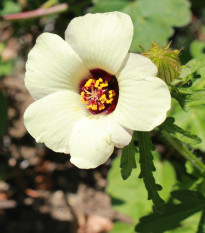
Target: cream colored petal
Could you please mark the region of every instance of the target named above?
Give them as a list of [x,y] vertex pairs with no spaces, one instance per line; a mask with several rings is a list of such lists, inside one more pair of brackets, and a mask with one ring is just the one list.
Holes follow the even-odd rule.
[[79,81],[84,78],[88,77],[89,73],[88,69],[85,66],[80,58],[72,48],[60,37],[54,34],[48,33],[44,33],[39,36],[34,47],[30,52],[28,56],[28,60],[26,64],[25,84],[30,93],[34,99],[39,99],[54,92],[61,90],[71,90],[78,91]]
[[69,144],[72,130],[75,123],[79,120],[89,115],[84,105],[81,101],[79,95],[73,92],[69,91],[64,91],[51,94],[35,102],[28,107],[24,114],[25,125],[29,133],[35,138],[37,142],[45,143],[47,147],[57,152],[70,153]]
[[128,128],[133,130],[144,131],[150,131],[155,127],[159,125],[165,120],[166,116],[166,112],[170,109],[171,105],[171,99],[169,90],[166,84],[160,79],[156,77],[150,77],[149,75],[156,73],[155,71],[155,67],[150,60],[141,56],[133,54],[130,54],[127,62],[124,67],[121,71],[118,78],[119,90],[119,97],[117,106],[113,114],[118,123]]
[[126,14],[119,12],[108,12],[110,13],[96,14],[86,14],[85,16],[79,17],[74,18],[70,23],[65,33],[65,39],[79,55],[82,59],[89,69],[99,68],[104,70],[112,74],[114,74],[118,71],[121,66],[123,61],[126,56],[130,46],[132,40],[133,34],[133,25],[130,17]]
[[127,59],[125,60],[124,61],[123,65],[119,71],[118,70],[117,78],[119,79],[123,79],[125,75],[132,75],[133,73],[133,72],[138,75],[137,76],[138,78],[146,76],[156,76],[158,71],[157,66],[148,58],[139,54],[132,53],[128,53]]
[[133,132],[133,130],[128,129],[122,126],[115,121],[113,120],[111,120],[110,123],[110,129],[111,139],[115,147],[119,148],[123,148],[125,146],[129,144],[132,138]]
[[114,122],[111,115],[103,115],[99,115],[85,118],[77,122],[73,129],[70,142],[70,146],[71,162],[77,166],[77,167],[86,169],[91,168],[95,168],[105,162],[113,152],[115,146],[122,148],[130,142],[132,137],[132,132],[126,129],[121,126],[116,122]]
[[112,153],[114,149],[114,146],[111,140],[109,132],[109,128],[104,119],[97,119],[94,117],[93,119],[89,118],[84,118],[77,122],[73,129],[70,142],[70,146],[71,162],[78,167],[84,169],[95,168],[100,165],[104,163],[109,157]]

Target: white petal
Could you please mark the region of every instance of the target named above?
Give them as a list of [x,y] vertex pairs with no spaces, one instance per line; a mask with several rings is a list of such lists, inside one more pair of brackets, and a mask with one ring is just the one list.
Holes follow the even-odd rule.
[[112,114],[108,115],[104,115],[100,114],[95,116],[85,118],[77,122],[73,129],[70,142],[70,146],[71,162],[80,168],[84,168],[86,169],[90,168],[94,168],[102,164],[107,160],[114,150],[114,146],[121,148],[129,144],[132,138],[132,131],[126,129],[121,126],[116,122],[113,121]]
[[133,130],[144,131],[150,131],[155,127],[159,125],[165,120],[166,116],[166,112],[170,109],[171,103],[171,99],[169,90],[166,84],[160,79],[156,77],[149,77],[148,75],[155,73],[155,69],[153,65],[150,60],[141,56],[133,54],[130,54],[126,64],[119,75],[118,79],[119,89],[119,97],[117,106],[113,114],[118,123],[128,128]]
[[85,105],[81,101],[79,95],[73,92],[69,91],[63,91],[51,94],[35,102],[28,107],[24,114],[25,125],[29,133],[35,138],[37,142],[45,143],[47,147],[57,152],[69,153],[69,143],[73,126],[78,120],[87,116],[89,112],[85,109]]
[[54,92],[61,90],[68,90],[68,89],[76,91],[78,90],[79,81],[89,75],[89,71],[85,66],[82,61],[73,49],[60,37],[54,34],[48,33],[44,33],[38,37],[36,44],[30,52],[28,56],[28,60],[26,65],[26,69],[25,84],[30,93],[34,99],[38,99],[43,97]]
[[111,121],[110,122],[111,139],[115,147],[119,148],[123,148],[125,146],[129,144],[132,138],[133,132],[133,130],[127,129],[116,122],[116,121],[113,120]]
[[99,68],[104,70],[114,75],[119,69],[129,49],[132,40],[133,34],[133,25],[130,17],[126,14],[119,12],[108,12],[110,13],[96,14],[86,14],[85,16],[74,18],[70,23],[65,33],[66,40],[74,49],[77,52],[89,69]]
[[127,75],[132,75],[134,71],[135,73],[136,75],[137,73],[138,79],[140,75],[141,77],[148,76],[156,76],[158,71],[157,66],[148,58],[139,54],[129,53],[127,57],[127,60],[125,60],[123,65],[119,71],[118,74],[118,79],[120,79]]
[[71,162],[80,168],[84,168],[86,169],[91,168],[95,168],[100,165],[104,163],[112,153],[114,149],[114,146],[111,140],[109,132],[109,126],[104,118],[97,119],[95,118],[85,118],[77,122],[73,129],[70,142],[70,146]]

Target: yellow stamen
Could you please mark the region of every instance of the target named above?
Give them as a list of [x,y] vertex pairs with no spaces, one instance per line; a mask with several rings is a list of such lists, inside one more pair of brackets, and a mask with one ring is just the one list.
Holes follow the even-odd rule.
[[103,110],[104,108],[105,110],[105,107],[102,103],[99,107],[99,111]]
[[88,103],[88,101],[85,101],[83,97],[81,97],[82,102],[84,103]]
[[[106,88],[109,84],[108,85],[108,81],[103,81],[102,77],[97,80],[95,79],[90,79],[85,83],[84,88],[81,93],[80,92],[82,102],[86,104],[86,108],[90,110],[97,111],[101,111],[108,107],[107,106],[108,104],[112,104],[113,100],[113,98],[116,94],[114,90],[110,90]],[[103,91],[100,91],[100,89],[103,89]],[[90,104],[92,103],[96,103],[94,104]],[[92,82],[92,86],[91,84]]]
[[92,107],[92,110],[97,110],[97,105],[92,105],[91,109]]
[[96,89],[99,85],[99,80],[97,80],[95,84]]
[[108,86],[108,82],[106,80],[105,83],[100,84],[100,86],[101,88],[106,87]]
[[104,94],[98,99],[101,101],[106,101],[107,99],[105,94]]
[[94,82],[94,80],[92,79],[90,79],[86,82],[85,87],[90,87],[92,82]]

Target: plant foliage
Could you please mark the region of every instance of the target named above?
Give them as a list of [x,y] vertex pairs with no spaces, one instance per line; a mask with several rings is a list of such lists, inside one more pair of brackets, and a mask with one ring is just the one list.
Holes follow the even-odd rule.
[[175,227],[183,220],[196,213],[197,212],[205,209],[205,200],[204,196],[200,193],[195,191],[183,190],[180,190],[172,192],[172,198],[173,198],[181,202],[180,204],[165,204],[165,209],[163,214],[154,213],[144,217],[140,219],[140,223],[136,226],[136,231],[140,233],[161,233],[174,228]]
[[180,27],[185,25],[189,23],[191,15],[190,8],[190,3],[185,0],[157,0],[153,1],[147,0],[109,0],[98,0],[94,2],[94,6],[91,10],[92,13],[100,12],[119,11],[129,14],[131,16],[134,26],[134,36],[131,48],[132,51],[139,51],[139,45],[141,45],[144,49],[148,49],[153,41],[154,41],[161,45],[165,45],[168,39],[174,32],[173,27]]
[[153,146],[148,132],[138,132],[139,140],[139,148],[140,158],[139,163],[140,161],[141,172],[139,176],[139,178],[143,178],[145,186],[147,190],[148,194],[148,200],[152,200],[154,204],[156,211],[162,213],[164,208],[164,202],[161,198],[158,193],[162,188],[159,184],[156,184],[152,172],[156,170],[154,166],[152,153],[150,152],[153,150]]

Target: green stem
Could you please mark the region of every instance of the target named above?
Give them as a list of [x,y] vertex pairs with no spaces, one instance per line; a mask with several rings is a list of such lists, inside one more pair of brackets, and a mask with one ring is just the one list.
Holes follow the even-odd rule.
[[169,135],[170,134],[163,130],[161,132],[162,134],[169,143],[184,157],[188,160],[198,169],[202,172],[205,172],[205,166],[192,152],[188,150],[186,146],[176,139],[175,139]]

